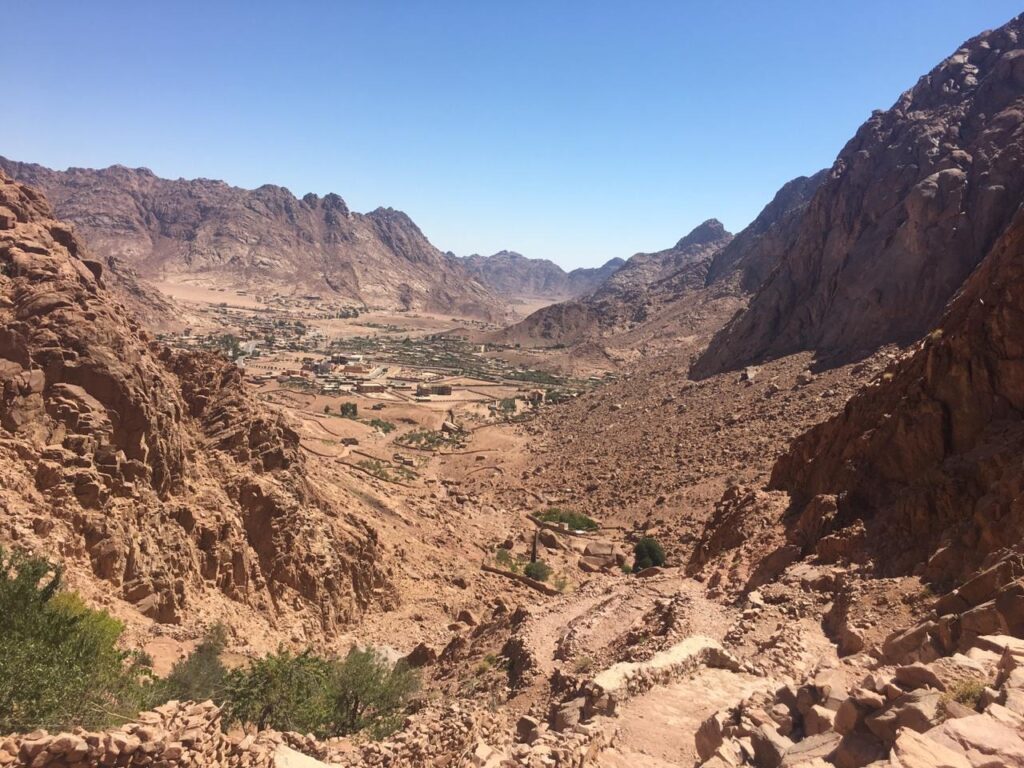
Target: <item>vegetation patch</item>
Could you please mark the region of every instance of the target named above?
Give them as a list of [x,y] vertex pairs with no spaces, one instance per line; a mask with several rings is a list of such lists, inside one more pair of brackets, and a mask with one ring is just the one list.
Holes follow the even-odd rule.
[[377,417],[375,417],[367,422],[368,425],[386,435],[393,431],[396,427],[394,423],[388,421]]
[[526,565],[524,569],[524,574],[528,577],[544,583],[552,573],[552,568],[543,561],[537,560]]
[[421,429],[417,429],[396,438],[395,443],[411,447],[429,450],[437,450],[444,446],[455,445],[462,445],[462,435],[450,435],[440,431]]
[[566,524],[571,530],[588,531],[595,531],[599,529],[598,523],[588,516],[584,514],[553,507],[541,513],[537,516],[539,520],[546,522],[557,524]]
[[379,479],[390,482],[397,482],[417,479],[418,475],[413,471],[404,466],[390,466],[379,460],[373,459],[363,459],[358,462],[357,466],[363,469],[370,474]]
[[643,537],[637,543],[634,548],[634,560],[633,571],[638,572],[650,567],[663,565],[666,561],[666,557],[663,549],[659,542],[652,537]]
[[153,680],[149,659],[140,653],[123,651],[117,646],[124,626],[105,612],[89,609],[77,595],[62,590],[62,570],[42,559],[0,549],[0,733],[27,732],[38,728],[65,729],[77,726],[97,728],[128,721],[148,702]]
[[310,651],[295,654],[283,649],[228,674],[225,690],[225,709],[228,721],[264,728],[312,733],[320,738],[348,735],[363,731],[374,738],[383,738],[399,728],[411,695],[418,690],[419,680],[416,672],[403,663],[392,665],[381,655],[372,649],[354,649],[341,661],[318,656]]

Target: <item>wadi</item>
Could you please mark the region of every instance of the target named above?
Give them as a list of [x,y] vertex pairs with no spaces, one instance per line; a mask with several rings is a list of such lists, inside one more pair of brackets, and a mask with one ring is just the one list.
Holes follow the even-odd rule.
[[503,248],[490,257],[432,242],[409,214],[386,206],[359,214],[338,193],[297,195],[274,183],[251,188],[205,178],[165,178],[143,167],[51,168],[34,157],[0,158],[0,768],[224,768],[411,767],[998,768],[1024,764],[1024,14],[965,41],[853,132],[828,168],[799,168],[738,232],[711,217],[656,249],[620,254],[572,268]]

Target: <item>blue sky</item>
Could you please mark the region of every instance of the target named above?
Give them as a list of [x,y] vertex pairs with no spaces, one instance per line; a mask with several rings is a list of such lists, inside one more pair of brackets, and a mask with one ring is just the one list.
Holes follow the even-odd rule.
[[3,11],[4,68],[0,155],[57,167],[147,166],[162,176],[219,178],[247,188],[275,182],[297,194],[339,192],[355,211],[390,205],[408,212],[437,246],[462,254],[510,248],[573,268],[668,246],[705,218],[717,217],[735,232],[750,221],[785,180],[826,167],[873,108],[888,108],[902,91],[970,36],[1005,22],[1023,9],[1004,0],[798,0],[689,2],[422,1],[362,2],[87,2],[36,0],[6,4]]

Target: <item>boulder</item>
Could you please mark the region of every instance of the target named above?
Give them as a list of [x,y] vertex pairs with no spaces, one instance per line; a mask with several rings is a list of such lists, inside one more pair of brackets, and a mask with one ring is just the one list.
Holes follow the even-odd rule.
[[702,760],[708,760],[719,748],[724,740],[723,730],[729,719],[725,712],[719,711],[702,721],[695,735],[695,744],[698,755]]
[[804,716],[804,732],[806,736],[812,736],[834,730],[834,722],[836,713],[819,705],[813,705]]
[[778,733],[777,729],[765,724],[756,727],[750,736],[757,765],[767,768],[777,768],[781,766],[784,754],[794,744],[790,739]]
[[839,744],[842,738],[832,731],[808,737],[788,748],[783,756],[780,768],[795,768],[804,766],[816,760],[830,760]]
[[831,760],[839,768],[863,768],[884,757],[887,751],[879,741],[869,735],[858,733],[851,733],[842,737],[833,754]]
[[986,714],[980,714],[972,717],[951,719],[932,729],[924,734],[931,739],[953,750],[962,750],[973,768],[1024,768],[1024,738],[1021,731],[1010,727]]
[[865,724],[870,731],[883,742],[890,745],[894,743],[900,728],[909,728],[919,732],[925,732],[939,724],[943,718],[941,712],[942,696],[939,692],[924,690],[908,692],[895,700],[888,709],[872,714],[865,718]]
[[962,750],[949,747],[910,729],[900,729],[891,756],[893,763],[900,768],[973,768]]

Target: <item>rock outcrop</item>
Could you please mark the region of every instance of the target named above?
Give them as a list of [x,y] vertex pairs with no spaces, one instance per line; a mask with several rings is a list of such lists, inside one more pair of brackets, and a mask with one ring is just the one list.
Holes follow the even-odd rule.
[[1006,229],[1024,196],[1024,177],[1020,174],[1024,141],[1024,17],[1018,17],[1002,27],[972,39],[900,97],[891,110],[875,112],[842,151],[803,215],[797,236],[757,292],[746,311],[723,328],[692,370],[700,377],[802,350],[812,350],[832,362],[854,359],[887,343],[910,343],[934,328],[951,298]]
[[771,486],[789,491],[795,506],[788,526],[806,552],[812,552],[822,540],[862,524],[865,547],[882,573],[906,573],[931,560],[934,578],[961,580],[989,555],[1024,538],[1024,507],[1021,495],[1024,473],[1020,460],[1024,443],[1024,208],[961,292],[940,324],[908,359],[894,364],[876,383],[848,402],[843,412],[797,439],[773,469]]
[[60,171],[0,158],[0,169],[13,179],[39,188],[50,199],[58,216],[74,225],[96,254],[119,259],[147,278],[180,274],[199,274],[250,290],[291,292],[296,289],[353,303],[395,310],[426,310],[487,319],[503,318],[503,302],[432,245],[406,213],[383,207],[366,214],[353,213],[338,195],[294,197],[286,188],[270,185],[247,191],[213,179],[165,180],[146,170],[115,166],[100,170],[77,168]]
[[329,497],[311,479],[294,433],[281,416],[257,404],[243,387],[239,370],[213,355],[175,353],[153,342],[105,285],[103,265],[90,257],[69,227],[55,220],[47,202],[36,191],[0,176],[0,466],[0,543],[33,549],[66,562],[73,586],[119,608],[122,614],[166,623],[247,622],[250,631],[312,639],[330,633],[372,606],[392,599],[374,531],[357,513],[362,507],[354,499]]

